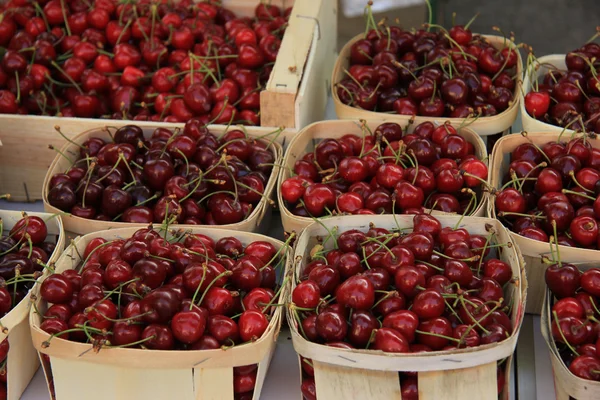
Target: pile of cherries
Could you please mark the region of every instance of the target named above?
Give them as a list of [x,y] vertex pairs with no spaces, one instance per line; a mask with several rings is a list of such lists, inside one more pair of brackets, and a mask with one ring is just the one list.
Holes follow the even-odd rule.
[[[437,28],[436,32],[426,29],[408,31],[396,26],[377,25],[371,23],[365,37],[353,43],[350,50],[349,65],[345,78],[335,86],[335,96],[344,104],[371,111],[409,115],[461,118],[496,115],[507,109],[514,102],[518,58],[517,51],[511,48],[513,42],[507,39],[503,48],[496,48],[480,35],[473,35],[468,26],[456,25],[447,30],[440,26],[428,25]],[[372,21],[370,6],[369,15]]]
[[[236,237],[225,237],[215,241],[210,236],[179,231],[164,236],[161,231],[145,228],[137,231],[128,239],[106,240],[98,237],[89,241],[82,255],[83,259],[78,267],[51,275],[41,283],[40,293],[47,306],[42,303],[43,319],[40,328],[52,336],[42,345],[51,346],[54,337],[82,343],[90,343],[99,348],[103,346],[137,348],[156,350],[199,350],[224,349],[258,340],[267,329],[278,301],[280,291],[276,276],[277,269],[285,264],[285,253],[268,242],[258,240],[244,246]],[[251,393],[256,382],[257,364],[235,368],[234,389],[236,394]]]
[[47,195],[49,204],[75,216],[88,219],[137,223],[167,222],[174,223],[219,225],[236,223],[246,219],[260,204],[276,158],[267,143],[249,138],[244,131],[233,129],[218,137],[211,133],[198,119],[194,118],[187,122],[183,130],[172,131],[165,128],[158,128],[146,139],[140,127],[132,125],[122,127],[112,134],[113,141],[108,143],[98,137],[91,137],[80,144],[79,159],[64,173],[56,173],[50,180]]
[[526,142],[515,148],[511,155],[511,162],[503,178],[503,186],[495,192],[495,207],[497,216],[512,230],[522,236],[536,240],[556,243],[567,246],[595,249],[600,247],[598,223],[600,216],[600,150],[592,147],[589,137],[580,135],[572,137],[568,142],[551,141],[540,147],[531,142]]
[[537,70],[540,66],[539,62],[530,56],[529,69],[533,74],[532,90],[525,95],[524,102],[527,113],[532,117],[551,124],[577,131],[584,131],[600,133],[600,79],[597,72],[600,65],[600,43],[589,42],[581,47],[566,54],[565,59],[567,72],[554,68],[537,78]]
[[[6,315],[24,298],[35,283],[36,279],[40,277],[57,244],[49,240],[46,222],[41,217],[25,215],[14,225],[7,235],[3,235],[0,239],[0,318]],[[0,220],[0,232],[2,223]]]
[[558,262],[548,267],[545,273],[545,279],[548,287],[556,299],[551,310],[551,334],[558,346],[561,358],[572,373],[580,378],[596,381],[600,381],[600,311],[600,269],[592,268],[582,273],[575,265]]
[[347,134],[338,139],[324,139],[313,150],[295,162],[293,171],[295,175],[280,183],[281,195],[288,209],[295,215],[303,217],[318,217],[333,213],[342,214],[421,213],[425,208],[454,213],[471,214],[476,210],[479,196],[475,192],[488,177],[488,169],[485,163],[476,157],[474,145],[457,133],[457,129],[447,123],[436,127],[430,122],[424,122],[415,127],[412,133],[404,132],[397,123],[383,123],[372,132],[367,133],[364,125],[364,135]]
[[[471,234],[464,228],[443,227],[434,216],[423,214],[414,216],[412,233],[401,233],[373,226],[366,232],[355,229],[344,231],[335,239],[331,250],[324,250],[333,233],[314,249],[299,275],[301,280],[292,291],[290,312],[300,334],[309,341],[343,349],[370,349],[393,353],[416,353],[454,350],[499,342],[509,338],[514,328],[509,317],[512,305],[502,289],[513,287],[513,273],[510,265],[496,257],[505,244],[497,242],[492,231],[486,236]],[[315,400],[313,371],[310,360],[303,360],[302,365],[305,376],[302,386],[303,395],[309,400]],[[416,374],[412,373],[409,379],[401,379],[403,399],[417,399],[418,395]],[[504,386],[504,370],[498,367],[498,391]]]
[[1,6],[3,18],[0,22],[0,46],[6,48],[0,63],[0,113],[181,122],[197,117],[205,122],[226,123],[232,122],[256,125],[260,122],[260,91],[268,80],[279,49],[291,9],[283,10],[262,1],[255,9],[254,17],[239,17],[215,0],[197,2],[190,0],[173,2],[98,0],[59,1],[11,0]]

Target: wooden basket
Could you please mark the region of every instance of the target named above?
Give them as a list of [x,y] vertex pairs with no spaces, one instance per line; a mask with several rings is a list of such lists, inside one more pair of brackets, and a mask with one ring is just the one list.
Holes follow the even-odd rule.
[[[39,328],[43,318],[32,309],[29,318],[34,347],[43,355],[49,356],[49,362],[42,362],[49,388],[54,387],[55,393],[52,399],[67,400],[82,400],[82,390],[85,390],[84,399],[89,400],[127,399],[228,400],[234,400],[233,367],[259,364],[253,398],[258,400],[275,347],[280,328],[282,315],[281,306],[277,308],[263,337],[252,343],[235,346],[226,350],[178,351],[164,351],[121,348],[102,348],[99,352],[93,351],[92,344],[83,344],[54,337],[47,348],[41,345],[51,337]],[[76,238],[56,262],[56,273],[76,268],[80,262],[79,254],[83,254],[85,247],[92,239],[100,237],[108,240],[131,237],[136,227],[97,232]],[[245,245],[255,241],[266,241],[281,249],[284,243],[264,235],[221,229],[186,228],[190,233],[202,233],[216,240],[224,237],[235,236]],[[46,305],[38,295],[37,309],[44,313]],[[284,296],[287,288],[283,289],[280,296]],[[291,251],[287,251],[288,262]],[[286,275],[289,268],[286,261]]]
[[[542,310],[542,305],[546,291],[545,274],[546,265],[542,262],[542,256],[551,257],[551,252],[549,243],[533,240],[511,232],[511,236],[522,252],[525,263],[525,269],[530,283],[526,313],[540,314]],[[499,140],[494,147],[491,157],[490,166],[489,183],[492,188],[500,188],[503,174],[507,171],[510,161],[510,155],[517,146],[530,141],[540,146],[548,142],[557,140],[560,133],[552,132],[542,132],[540,133],[528,133],[526,137],[516,134],[503,137]],[[559,249],[562,261],[570,263],[585,262],[591,262],[598,259],[600,252],[596,250],[569,247],[560,245]],[[490,195],[488,201],[488,213],[491,218],[496,218],[494,195]],[[595,148],[600,148],[600,139],[586,139]],[[569,137],[566,133],[562,137]]]
[[[274,166],[264,191],[264,196],[248,217],[244,220],[235,224],[221,225],[217,227],[250,232],[257,231],[264,227],[264,223],[270,218],[271,208],[266,198],[270,198],[276,184],[279,171],[279,165],[282,155],[282,150],[279,144],[273,143],[270,148],[275,158]],[[62,219],[67,231],[79,234],[84,234],[114,228],[137,227],[143,227],[148,224],[137,224],[122,222],[112,222],[86,219],[69,214],[65,214]],[[49,184],[53,174],[66,171],[70,166],[70,162],[60,155],[56,156],[45,176],[42,195],[45,211],[52,213],[64,213],[51,205],[48,201]],[[87,131],[75,136],[72,140],[76,143],[82,143],[90,137],[99,137],[108,142],[112,140],[108,129],[96,129]],[[73,157],[79,157],[79,147],[75,144],[67,142],[60,152]],[[210,127],[210,131],[219,135],[226,132],[227,127],[215,125]],[[249,137],[257,137],[261,135],[251,128],[246,128]],[[153,130],[144,128],[144,134],[147,138],[152,134]],[[229,129],[236,129],[234,126]],[[203,227],[211,227],[205,225]]]
[[549,55],[538,58],[538,60],[541,65],[538,71],[533,70],[537,64],[532,64],[525,73],[523,84],[523,89],[520,93],[521,98],[520,103],[523,130],[530,132],[566,132],[566,134],[571,134],[573,130],[568,129],[541,121],[529,115],[525,108],[524,102],[524,98],[527,93],[531,92],[533,84],[533,77],[541,77],[554,67],[560,70],[566,71],[565,54],[561,55]]
[[[600,398],[600,382],[583,379],[576,376],[568,369],[560,357],[558,349],[551,333],[551,321],[552,293],[548,290],[545,294],[543,308],[541,316],[541,331],[549,350],[553,373],[556,400],[581,400],[596,399]],[[582,266],[578,265],[578,268]]]
[[[418,116],[403,115],[370,111],[350,106],[341,102],[335,89],[335,85],[345,78],[345,74],[344,70],[349,68],[349,62],[351,47],[357,41],[364,38],[364,34],[359,34],[350,40],[342,49],[337,59],[333,70],[331,91],[338,118],[343,119],[374,119],[392,122],[406,123],[413,118],[417,125],[422,122],[429,121],[436,121],[440,124],[447,120],[451,121],[453,125],[458,126],[465,120],[461,118],[451,118],[443,117],[437,118]],[[482,136],[494,135],[505,131],[509,129],[517,118],[521,88],[521,80],[517,79],[514,91],[515,95],[512,104],[504,111],[494,116],[477,118],[469,127]],[[497,48],[501,48],[508,41],[514,49],[515,44],[502,37],[490,35],[481,35]],[[517,50],[518,59],[517,66],[517,76],[522,77],[523,66],[521,56]]]
[[[261,93],[261,127],[248,128],[259,134],[266,134],[280,127],[287,127],[277,139],[284,147],[300,128],[324,117],[328,96],[329,81],[335,57],[337,32],[337,2],[325,0],[297,1],[290,0],[271,0],[271,4],[283,7],[294,5],[271,76],[266,87]],[[81,132],[105,126],[118,127],[134,123],[143,128],[167,127],[173,129],[184,124],[157,122],[78,118],[64,118],[44,116],[29,116],[0,114],[0,170],[0,193],[10,193],[12,201],[33,201],[42,199],[42,183],[47,170],[55,156],[54,152],[48,149],[49,144],[59,149],[67,142],[53,130],[58,124],[70,139]],[[222,4],[241,16],[251,16],[261,0],[222,0]]]
[[[347,120],[333,120],[313,123],[300,131],[295,138],[289,145],[285,155],[279,177],[277,188],[277,195],[283,227],[286,232],[299,232],[313,222],[311,218],[296,216],[288,210],[281,196],[281,185],[285,179],[289,178],[294,167],[294,163],[308,152],[312,152],[316,145],[321,141],[328,138],[339,138],[349,133],[363,135],[360,122]],[[476,156],[484,161],[488,156],[485,144],[479,135],[469,128],[462,128],[458,133],[474,145]],[[476,216],[484,216],[486,211],[487,193],[481,193],[479,205],[472,215]],[[369,120],[366,125],[372,131],[384,121],[378,120]],[[410,132],[418,124],[406,122],[403,126],[403,132],[408,128]],[[434,214],[444,214],[439,211]]]
[[[322,400],[363,399],[384,400],[401,398],[398,371],[418,371],[419,400],[461,400],[468,399],[497,400],[497,361],[511,357],[515,349],[520,328],[523,320],[527,285],[522,259],[507,230],[496,220],[472,217],[465,217],[460,226],[475,234],[487,234],[486,225],[491,227],[497,234],[498,242],[513,244],[503,249],[500,258],[510,264],[516,280],[512,290],[514,308],[511,317],[514,328],[512,335],[503,342],[459,350],[412,354],[394,354],[371,350],[350,350],[334,348],[308,341],[301,336],[294,319],[288,309],[288,316],[294,347],[297,353],[313,362],[317,398]],[[357,215],[323,220],[321,224],[313,223],[301,233],[295,245],[294,256],[294,270],[297,277],[310,258],[309,253],[318,236],[324,237],[328,235],[327,229],[338,228],[339,233],[353,228],[367,232],[372,222],[376,226],[390,229],[412,227],[413,216],[397,216],[398,225],[387,216],[365,216]],[[438,216],[442,226],[454,226],[461,217],[455,216]],[[509,376],[507,372],[503,398],[508,399]],[[291,290],[296,286],[294,278]],[[511,368],[509,358],[507,368]]]
[[[18,400],[27,387],[39,366],[39,361],[31,340],[28,315],[31,304],[31,294],[34,288],[6,315],[0,319],[0,323],[3,328],[0,332],[0,343],[8,338],[9,342],[9,351],[7,361],[8,381],[7,379],[8,400]],[[42,218],[46,223],[49,237],[56,237],[56,249],[49,257],[48,264],[55,262],[64,248],[65,242],[65,236],[61,219],[45,213],[28,212],[28,216],[36,216]],[[10,230],[22,217],[22,212],[0,210],[0,216],[5,230]]]

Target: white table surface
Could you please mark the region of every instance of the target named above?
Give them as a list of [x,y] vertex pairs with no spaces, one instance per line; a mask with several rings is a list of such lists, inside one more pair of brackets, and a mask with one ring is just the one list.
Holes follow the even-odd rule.
[[[555,398],[554,386],[548,350],[540,331],[540,318],[536,316],[526,315],[520,335],[515,358],[515,372],[511,378],[513,387],[510,399],[529,400],[547,400]],[[261,395],[261,399],[270,400],[300,400],[300,378],[298,360],[293,348],[288,328],[286,326],[280,333],[277,346]],[[49,395],[41,367],[20,399],[25,400],[49,400]],[[0,209],[24,210],[29,211],[43,211],[42,202],[30,203],[17,203],[0,200]],[[283,231],[276,214],[272,220],[271,236],[280,236]],[[335,119],[335,112],[330,98],[326,114],[326,119]],[[515,127],[520,126],[520,119],[515,123]]]

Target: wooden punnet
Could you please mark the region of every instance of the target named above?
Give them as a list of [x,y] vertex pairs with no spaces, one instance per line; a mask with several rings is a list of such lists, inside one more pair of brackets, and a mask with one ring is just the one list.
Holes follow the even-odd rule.
[[[288,316],[294,347],[297,353],[313,362],[317,398],[329,400],[362,399],[384,400],[401,398],[398,371],[418,371],[419,400],[460,400],[469,399],[498,400],[497,378],[497,361],[509,358],[504,367],[510,370],[511,356],[515,349],[525,310],[527,283],[519,250],[504,227],[498,221],[485,218],[465,217],[459,225],[471,233],[485,235],[494,230],[498,243],[510,243],[510,246],[503,247],[498,257],[511,265],[515,279],[505,289],[506,298],[511,299],[513,306],[511,316],[514,329],[512,335],[503,342],[465,349],[413,354],[395,354],[372,350],[349,350],[330,347],[305,340],[298,330],[296,321],[288,308]],[[337,234],[353,228],[367,232],[372,222],[375,226],[391,229],[412,227],[413,216],[396,216],[397,223],[388,216],[358,216],[353,216],[325,219],[318,223],[312,224],[303,231],[296,242],[294,253],[294,272],[297,277],[310,259],[311,248],[317,243],[317,237],[328,237],[330,230],[336,229]],[[454,216],[437,216],[443,227],[456,225],[460,217]],[[502,399],[509,399],[509,374],[507,373]],[[296,286],[294,278],[291,290]]]
[[[31,294],[35,290],[35,286],[10,312],[0,319],[0,342],[8,338],[10,346],[6,365],[8,373],[7,377],[8,399],[13,400],[19,399],[37,370],[39,366],[39,360],[31,341],[28,313],[32,303]],[[49,257],[48,265],[56,261],[64,248],[65,242],[65,236],[61,219],[50,214],[42,213],[28,212],[27,215],[40,217],[46,222],[48,233],[48,240],[56,240],[56,249]],[[22,212],[0,210],[0,217],[3,223],[3,228],[8,231],[23,217]]]
[[[331,138],[336,139],[348,134],[363,135],[364,131],[359,121],[341,120],[323,121],[314,123],[301,130],[287,148],[280,171],[277,187],[277,196],[284,230],[288,232],[299,232],[314,221],[310,218],[294,216],[287,208],[281,196],[281,185],[283,181],[291,176],[295,162],[307,153],[312,152],[318,143],[325,139]],[[459,134],[465,138],[474,145],[476,156],[486,162],[487,152],[485,144],[479,135],[472,130],[471,126],[459,130]],[[478,204],[472,215],[477,216],[484,216],[486,211],[487,193],[478,192]],[[384,121],[380,120],[370,120],[365,124],[372,133]],[[418,123],[411,124],[407,121],[392,121],[400,124],[405,132],[407,128],[410,132]],[[445,120],[439,120],[440,125]]]
[[[408,115],[403,115],[370,111],[350,106],[342,103],[337,95],[335,85],[347,76],[343,70],[348,70],[350,53],[352,45],[357,41],[364,38],[364,34],[359,34],[350,40],[341,50],[334,67],[331,83],[332,87],[331,91],[335,106],[337,115],[341,119],[373,119],[399,123],[404,124],[413,118],[416,124],[427,121],[435,121],[441,124],[447,120],[451,121],[452,125],[459,126],[465,119],[457,118],[436,118],[420,116],[413,117]],[[505,131],[509,129],[517,118],[521,88],[521,80],[517,79],[514,92],[514,98],[512,104],[504,111],[494,116],[485,117],[481,117],[475,120],[469,127],[482,136],[494,135]],[[509,40],[502,37],[490,35],[481,35],[497,48],[501,48],[508,44],[514,48],[514,43]],[[517,50],[518,59],[517,64],[517,75],[520,79],[522,75],[523,67],[522,60]]]
[[[528,114],[525,108],[524,98],[526,94],[532,91],[535,79],[542,78],[544,74],[553,69],[566,71],[565,54],[559,55],[549,55],[538,58],[536,62],[532,63],[527,69],[524,76],[522,90],[519,95],[521,99],[520,105],[523,131],[532,132],[538,132],[559,133],[565,131],[569,135],[574,131],[562,127],[544,122],[534,118]],[[539,65],[539,69],[535,69]]]
[[583,379],[576,376],[569,370],[561,358],[557,347],[551,333],[551,325],[552,321],[551,314],[551,310],[553,303],[553,296],[549,289],[544,296],[544,302],[541,317],[541,331],[549,350],[553,374],[556,400],[568,400],[572,399],[577,400],[597,399],[600,398],[600,382]]
[[[549,243],[526,238],[514,232],[509,232],[513,239],[520,249],[525,261],[525,268],[529,283],[528,301],[526,313],[540,314],[546,291],[545,276],[545,271],[548,264],[542,263],[542,257],[548,259],[551,255]],[[529,141],[541,147],[545,143],[559,139],[560,133],[552,132],[538,132],[534,133],[527,133],[526,137],[516,134],[503,137],[495,144],[491,157],[490,166],[489,183],[492,188],[499,188],[510,163],[510,155],[516,147]],[[581,248],[570,247],[560,245],[559,249],[562,261],[567,263],[582,262],[592,262],[598,259],[600,251]],[[497,218],[494,195],[490,195],[488,203],[488,213],[491,218]],[[585,139],[595,148],[600,148],[600,139]],[[571,135],[565,132],[562,136],[563,141],[567,141]]]
[[[255,232],[262,228],[262,222],[269,219],[272,207],[267,199],[270,199],[277,180],[282,153],[281,145],[273,143],[268,147],[276,159],[264,192],[264,196],[251,213],[245,220],[234,224],[216,226],[217,227],[242,231]],[[113,228],[138,227],[144,227],[148,224],[135,224],[123,222],[112,222],[91,220],[67,214],[62,217],[67,231],[79,234],[84,234]],[[75,143],[66,143],[60,152],[75,161],[79,156],[79,145],[92,136],[104,139],[107,143],[111,141],[110,128],[97,128],[79,134],[72,139]],[[70,166],[70,162],[58,153],[46,173],[42,191],[45,211],[52,213],[62,213],[62,211],[52,206],[48,201],[49,183],[54,174],[68,170]],[[226,127],[216,125],[208,127],[211,132],[220,135],[227,131]],[[246,131],[249,137],[254,138],[262,136],[255,128],[247,127]],[[154,129],[144,128],[144,136],[149,138]],[[263,139],[266,144],[270,142],[269,137]],[[238,129],[232,126],[229,130]],[[207,225],[203,227],[211,227]]]
[[[39,351],[48,385],[54,400],[104,400],[108,399],[137,400],[147,399],[208,400],[234,400],[233,367],[259,364],[253,399],[258,400],[276,344],[282,318],[282,307],[277,307],[263,336],[255,342],[235,346],[225,350],[177,351],[165,351],[119,348],[103,348],[95,352],[92,345],[74,342],[54,337],[46,347],[50,335],[40,329],[42,318],[33,308],[29,315],[33,345]],[[126,228],[97,232],[76,238],[56,262],[56,272],[77,268],[81,262],[80,257],[90,240],[100,237],[110,240],[131,237],[137,228]],[[202,233],[216,240],[230,236],[236,236],[245,246],[254,241],[267,241],[279,249],[286,244],[272,238],[254,233],[241,232],[236,230],[192,228],[185,230],[191,233]],[[48,304],[37,295],[36,308],[43,314]],[[290,250],[283,249],[284,255],[289,260]],[[287,284],[279,297],[284,296],[287,289]]]

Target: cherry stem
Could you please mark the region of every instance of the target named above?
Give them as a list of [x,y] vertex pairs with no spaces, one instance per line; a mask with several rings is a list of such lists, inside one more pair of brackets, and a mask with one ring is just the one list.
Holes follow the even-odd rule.
[[443,258],[445,258],[451,260],[456,260],[465,262],[478,261],[481,257],[478,255],[473,256],[468,258],[462,259],[457,259],[446,255],[436,250],[433,250],[433,253]]
[[348,70],[344,69],[344,73],[347,74],[349,78],[357,84],[360,88],[364,90],[364,86],[353,76],[352,75]]
[[[232,275],[232,271],[226,270],[215,277],[209,284],[200,298],[197,305],[201,305],[203,300],[206,295],[208,291],[220,278]],[[190,307],[193,305],[196,298],[196,296],[201,285],[200,284],[192,299],[192,301]]]
[[110,348],[124,348],[131,347],[139,345],[156,338],[156,335],[154,335],[138,340],[138,341],[121,345],[117,345],[115,346],[109,345],[103,347]]
[[542,215],[528,214],[512,212],[505,212],[504,211],[497,213],[498,217],[511,216],[515,216],[526,217],[536,219],[541,219],[545,221],[546,217]]
[[374,29],[380,39],[381,35],[378,29],[376,22],[375,22],[372,10],[372,6],[373,2],[368,0],[367,5],[365,8],[365,15],[366,23],[365,38],[371,29]]
[[287,250],[290,246],[290,242],[295,238],[296,234],[295,232],[292,232],[281,247],[278,249],[276,253],[261,270],[262,270],[275,261],[282,251],[285,249]]
[[481,253],[482,255],[481,259],[479,261],[477,270],[477,274],[480,275],[480,272],[482,264],[484,260],[484,256],[490,242],[492,238],[495,234],[496,233],[492,231],[486,238],[486,241]]
[[427,335],[441,338],[458,343],[461,343],[461,340],[455,338],[440,334],[429,332],[422,331],[417,329],[417,330],[414,331],[419,334]]
[[393,296],[397,296],[399,292],[395,291],[389,291],[376,302],[371,308],[371,310],[375,309],[380,303],[389,298]]
[[594,201],[597,199],[594,197],[590,196],[583,193],[578,192],[566,189],[562,189],[561,192],[565,194],[570,194],[580,196],[590,200]]
[[261,312],[265,314],[268,309],[273,306],[278,299],[282,291],[286,285],[289,278],[290,277],[285,277],[285,278],[282,282],[278,290],[274,295],[270,302],[265,305]]
[[109,297],[116,293],[120,293],[122,288],[127,285],[134,282],[138,281],[142,278],[137,277],[139,278],[134,278],[125,282],[120,283],[116,288],[110,291],[105,291],[105,296],[101,301],[107,300]]
[[464,27],[465,31],[467,29],[469,29],[469,27],[477,18],[480,14],[478,11],[468,22]]
[[[545,168],[548,164],[545,162],[541,162],[543,163],[538,164],[528,172],[522,180],[521,180],[518,191],[521,192],[522,192],[523,186],[527,180],[528,180],[532,179],[530,178],[529,177],[533,171],[539,168]],[[533,178],[533,179],[537,181],[537,178]]]
[[470,303],[470,304],[475,307],[479,307],[477,305],[464,298],[463,296],[459,296],[458,299],[460,302],[465,311],[468,315],[474,322],[484,333],[489,334],[490,332],[485,328],[481,325],[480,320],[483,320],[486,316],[482,317],[478,320],[474,317],[466,306],[465,303]]
[[433,10],[431,5],[430,0],[425,0],[427,6],[428,12],[428,23],[427,32],[430,32],[430,26],[432,25],[433,19]]
[[560,247],[558,242],[558,238],[556,222],[554,219],[551,223],[553,230],[557,256],[559,267],[562,267],[562,263],[560,253]]
[[560,321],[559,319],[556,311],[552,312],[554,319],[554,320],[557,325],[558,330],[560,333],[561,337],[571,352],[577,356],[579,356],[579,354],[568,341],[565,336],[563,331],[560,325]]

